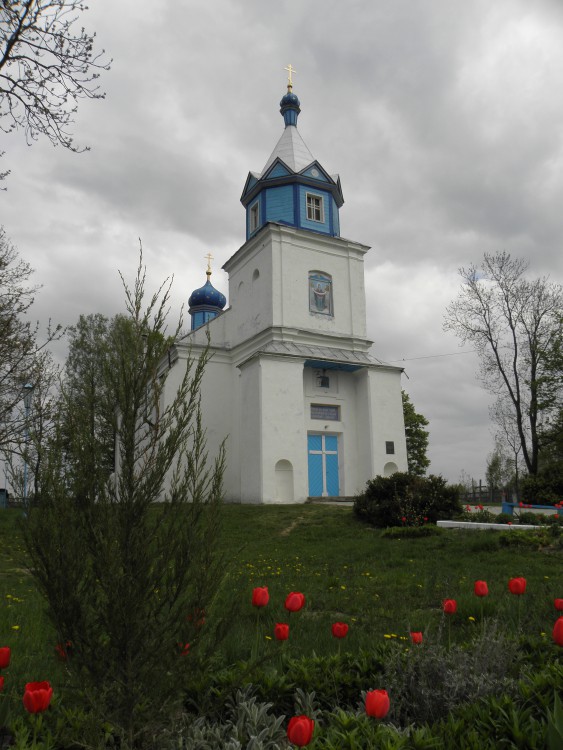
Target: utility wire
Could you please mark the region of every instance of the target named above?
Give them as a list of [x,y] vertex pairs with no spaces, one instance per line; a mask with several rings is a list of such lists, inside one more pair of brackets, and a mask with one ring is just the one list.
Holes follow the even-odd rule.
[[467,350],[465,351],[457,352],[441,354],[437,355],[427,355],[418,357],[410,358],[404,358],[396,360],[387,360],[391,363],[398,362],[403,362],[419,360],[432,358],[436,358],[462,355],[476,352],[478,350]]

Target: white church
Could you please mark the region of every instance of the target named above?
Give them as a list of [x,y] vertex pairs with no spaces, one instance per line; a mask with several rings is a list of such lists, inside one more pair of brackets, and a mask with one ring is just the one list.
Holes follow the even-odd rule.
[[366,338],[366,306],[364,280],[364,257],[369,247],[340,237],[339,211],[344,202],[339,176],[329,174],[310,152],[296,127],[301,104],[292,90],[291,66],[288,89],[280,103],[285,129],[261,172],[249,172],[241,199],[246,212],[246,241],[222,267],[228,275],[228,299],[211,285],[209,265],[206,283],[190,295],[191,332],[175,344],[164,399],[177,391],[189,356],[197,356],[206,346],[209,333],[212,356],[205,373],[201,396],[209,453],[212,457],[226,437],[225,501],[248,503],[302,503],[311,498],[348,497],[361,492],[370,478],[408,470],[401,396],[401,368],[382,363],[369,354],[372,342]]

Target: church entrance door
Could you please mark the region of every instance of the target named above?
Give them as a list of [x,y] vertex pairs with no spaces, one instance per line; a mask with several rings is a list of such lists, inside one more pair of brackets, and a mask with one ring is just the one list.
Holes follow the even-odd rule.
[[338,435],[321,433],[323,434],[308,433],[308,462],[309,496],[314,497],[339,496],[338,442]]

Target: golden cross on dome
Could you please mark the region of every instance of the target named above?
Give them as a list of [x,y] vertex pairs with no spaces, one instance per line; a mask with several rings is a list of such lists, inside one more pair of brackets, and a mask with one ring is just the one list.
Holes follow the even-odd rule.
[[289,65],[283,69],[287,71],[288,71],[288,82],[287,87],[288,85],[288,90],[292,90],[292,73],[293,73],[297,72],[290,63]]
[[208,262],[208,267],[206,273],[206,274],[211,275],[212,271],[211,270],[211,260],[215,258],[210,254],[212,253],[209,253],[205,256]]

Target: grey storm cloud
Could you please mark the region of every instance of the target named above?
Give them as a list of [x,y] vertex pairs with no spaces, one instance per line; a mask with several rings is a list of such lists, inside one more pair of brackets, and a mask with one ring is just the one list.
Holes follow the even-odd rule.
[[112,69],[100,78],[105,100],[80,102],[74,132],[77,143],[91,146],[91,152],[75,155],[41,142],[27,148],[21,132],[2,138],[2,169],[11,168],[7,192],[0,193],[0,220],[43,286],[33,311],[37,317],[72,324],[80,313],[100,311],[110,316],[123,308],[118,268],[130,279],[136,267],[140,236],[152,286],[174,273],[174,313],[204,280],[206,253],[213,253],[213,284],[227,294],[227,279],[220,267],[244,241],[245,213],[239,201],[247,173],[261,169],[284,129],[278,103],[285,90],[284,65],[295,66],[294,90],[302,102],[298,128],[310,150],[330,173],[339,173],[346,202],[341,211],[342,235],[373,246],[366,258],[368,333],[375,343],[374,355],[405,367],[404,385],[417,409],[429,418],[431,470],[456,481],[462,470],[482,479],[493,440],[488,417],[489,398],[476,379],[478,360],[442,331],[443,311],[460,286],[457,268],[478,262],[485,251],[504,250],[531,259],[531,273],[562,279],[563,113],[563,5],[557,0],[468,1],[372,0],[281,2],[219,0],[209,3],[133,0],[97,0],[81,20],[113,59]]

